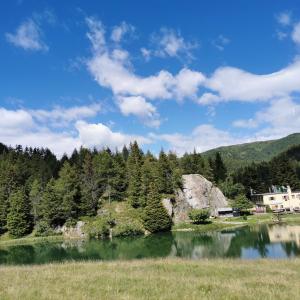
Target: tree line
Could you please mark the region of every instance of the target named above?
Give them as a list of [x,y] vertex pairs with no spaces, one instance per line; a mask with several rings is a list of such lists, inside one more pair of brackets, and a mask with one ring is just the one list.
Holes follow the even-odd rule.
[[124,146],[122,151],[112,151],[108,148],[102,150],[81,148],[77,150],[75,149],[70,157],[64,155],[59,161],[49,149],[27,148],[23,149],[20,145],[14,148],[8,147],[0,143],[0,234],[7,232],[11,235],[17,237],[29,234],[34,228],[38,234],[44,235],[52,234],[54,229],[66,223],[72,223],[83,216],[96,216],[98,210],[104,202],[113,201],[127,201],[134,208],[139,209],[142,213],[145,228],[152,232],[170,229],[171,221],[160,201],[163,196],[171,196],[177,188],[182,188],[182,174],[201,174],[208,179],[218,184],[226,180],[226,169],[220,155],[216,154],[215,159],[204,159],[198,152],[188,153],[179,158],[174,152],[165,153],[162,149],[156,158],[150,151],[144,153],[135,141],[128,146]]

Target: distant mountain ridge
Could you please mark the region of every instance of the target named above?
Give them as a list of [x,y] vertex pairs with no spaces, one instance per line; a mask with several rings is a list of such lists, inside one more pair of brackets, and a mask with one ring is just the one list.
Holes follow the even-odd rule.
[[270,161],[273,158],[282,152],[287,150],[293,146],[300,145],[300,133],[294,133],[283,138],[275,140],[263,141],[241,144],[216,148],[202,153],[203,156],[208,158],[213,156],[218,152],[220,153],[229,171],[232,171],[240,167],[248,165],[254,162]]

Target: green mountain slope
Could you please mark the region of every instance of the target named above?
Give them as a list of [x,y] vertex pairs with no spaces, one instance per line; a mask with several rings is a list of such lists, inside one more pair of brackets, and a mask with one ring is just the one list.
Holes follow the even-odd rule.
[[221,147],[207,151],[201,154],[205,157],[214,157],[216,152],[220,152],[221,155],[229,171],[231,171],[243,166],[245,166],[253,162],[269,161],[274,157],[284,151],[288,150],[292,146],[296,145],[300,145],[300,133],[295,133],[286,137],[276,140],[265,141],[249,143],[242,144],[230,146]]

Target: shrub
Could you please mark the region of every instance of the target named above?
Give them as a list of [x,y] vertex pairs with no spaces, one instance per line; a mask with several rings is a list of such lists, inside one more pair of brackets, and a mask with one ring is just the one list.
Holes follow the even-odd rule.
[[189,213],[189,217],[194,224],[198,224],[205,223],[209,217],[210,215],[210,213],[208,209],[192,209]]
[[138,235],[142,235],[144,234],[144,230],[142,226],[137,222],[133,222],[131,223],[121,223],[116,225],[113,231],[113,235],[117,237],[134,236]]
[[56,235],[60,234],[56,232],[49,226],[48,222],[41,220],[41,221],[37,223],[35,230],[35,236],[40,236],[38,237],[46,236]]
[[108,237],[109,235],[109,230],[110,228],[109,223],[109,219],[106,217],[100,217],[102,218],[97,217],[92,221],[84,225],[84,231],[89,237],[90,238],[95,238],[99,239]]

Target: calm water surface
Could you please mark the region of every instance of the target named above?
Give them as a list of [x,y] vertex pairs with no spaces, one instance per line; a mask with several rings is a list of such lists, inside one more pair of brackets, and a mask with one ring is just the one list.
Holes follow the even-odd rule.
[[204,234],[192,232],[179,232],[159,234],[143,237],[115,239],[111,241],[100,241],[96,240],[86,241],[50,242],[46,242],[29,245],[9,246],[0,246],[0,264],[39,264],[75,260],[122,260],[148,258],[179,257],[197,260],[203,258],[225,258],[223,257],[250,259],[267,257],[268,258],[283,258],[300,256],[300,226],[294,225],[260,225],[262,226],[250,227],[246,226],[241,228]]

